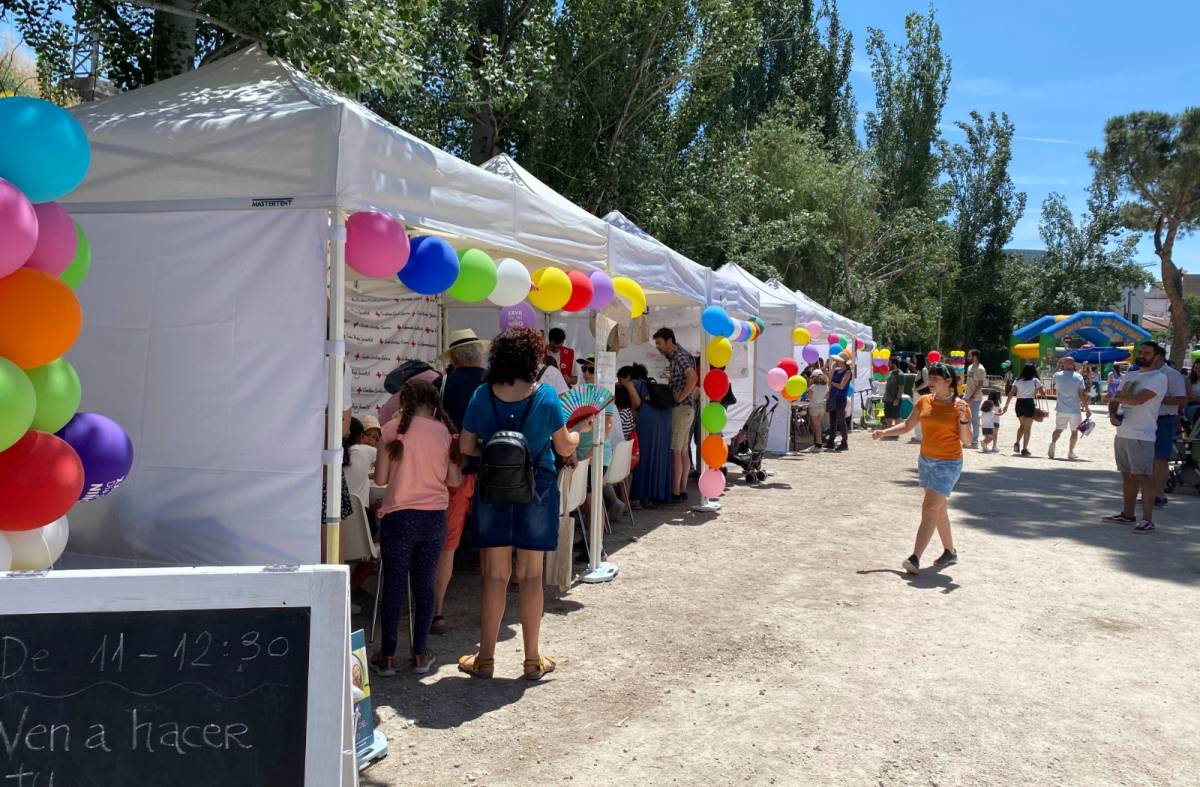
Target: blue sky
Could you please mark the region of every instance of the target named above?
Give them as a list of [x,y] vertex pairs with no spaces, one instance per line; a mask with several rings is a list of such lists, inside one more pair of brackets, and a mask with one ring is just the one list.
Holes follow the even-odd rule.
[[[934,4],[943,37],[943,48],[952,62],[952,80],[943,120],[946,137],[955,142],[963,137],[951,124],[973,110],[1007,112],[1017,129],[1011,173],[1017,187],[1028,194],[1027,208],[1010,245],[1019,248],[1043,248],[1037,229],[1041,202],[1050,191],[1060,191],[1077,214],[1083,208],[1091,172],[1084,153],[1102,143],[1104,122],[1112,116],[1143,109],[1175,112],[1200,103],[1200,59],[1196,57],[1195,36],[1200,27],[1200,3],[1195,0],[1160,0],[1150,3],[1121,0],[945,0]],[[842,21],[853,32],[856,55],[853,85],[861,113],[873,105],[873,90],[865,49],[867,27],[880,27],[891,41],[903,41],[903,19],[909,9],[925,11],[925,5],[884,0],[839,0]],[[1176,263],[1200,273],[1200,237],[1191,236],[1176,244]],[[1160,269],[1148,236],[1139,247],[1139,261]]]

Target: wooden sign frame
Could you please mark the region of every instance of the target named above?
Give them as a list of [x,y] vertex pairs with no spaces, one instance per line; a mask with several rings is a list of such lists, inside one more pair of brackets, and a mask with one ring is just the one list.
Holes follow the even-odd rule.
[[209,610],[286,607],[309,607],[310,623],[305,761],[305,784],[317,787],[352,787],[355,781],[349,683],[349,574],[346,566],[306,566],[182,568],[20,572],[0,573],[0,615],[17,615],[92,612],[102,613],[174,610]]

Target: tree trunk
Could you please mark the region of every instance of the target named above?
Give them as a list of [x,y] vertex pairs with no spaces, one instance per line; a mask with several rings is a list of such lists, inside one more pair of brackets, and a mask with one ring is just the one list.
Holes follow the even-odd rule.
[[481,165],[497,154],[498,131],[494,119],[494,115],[488,107],[476,113],[472,118],[472,135],[470,153],[470,162],[476,165]]
[[[154,41],[152,49],[154,82],[160,81],[193,70],[196,54],[197,19],[178,15],[159,9],[155,12],[154,27]],[[197,3],[192,0],[168,0],[168,5],[195,12]]]
[[1159,253],[1161,260],[1162,286],[1169,302],[1170,321],[1172,328],[1172,337],[1170,359],[1177,367],[1182,368],[1189,340],[1189,321],[1183,295],[1183,273],[1172,261],[1174,231],[1169,236],[1169,240]]

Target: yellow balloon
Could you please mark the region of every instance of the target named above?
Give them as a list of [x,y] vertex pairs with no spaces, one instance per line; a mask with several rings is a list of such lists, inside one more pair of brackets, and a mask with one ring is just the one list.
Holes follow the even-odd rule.
[[889,348],[885,348],[880,351],[880,357],[884,359],[890,359],[891,352]]
[[732,358],[733,352],[733,346],[729,339],[725,337],[716,337],[709,342],[706,349],[707,358],[710,365],[716,367],[726,367]]
[[806,327],[796,327],[793,332],[793,340],[794,344],[799,346],[808,344],[811,338],[809,332]]
[[612,279],[614,291],[630,302],[631,316],[635,318],[640,317],[645,312],[647,304],[645,292],[636,281],[627,277],[617,276]]
[[804,377],[800,375],[794,375],[788,379],[784,389],[788,395],[797,398],[803,395],[807,389],[808,384]]
[[531,279],[533,287],[528,298],[532,305],[545,312],[552,312],[560,310],[569,301],[572,291],[572,285],[570,279],[564,271],[551,267],[543,267],[533,273]]

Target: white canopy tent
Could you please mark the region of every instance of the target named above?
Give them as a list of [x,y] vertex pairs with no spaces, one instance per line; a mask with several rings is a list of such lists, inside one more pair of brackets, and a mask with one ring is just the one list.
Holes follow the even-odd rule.
[[[84,382],[83,408],[106,413],[125,426],[135,445],[135,466],[123,488],[73,514],[71,552],[107,563],[230,564],[317,563],[322,466],[338,488],[340,472],[338,423],[324,413],[341,409],[344,320],[345,290],[344,219],[353,210],[388,211],[417,232],[434,233],[534,267],[553,264],[591,270],[606,266],[609,227],[599,220],[576,223],[559,202],[517,189],[513,181],[470,165],[397,129],[353,102],[321,87],[278,60],[253,48],[191,73],[73,111],[91,138],[93,155],[88,177],[65,203],[92,240],[92,273],[78,291],[87,324],[70,357]],[[335,520],[337,494],[324,513]]]

